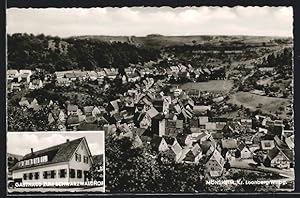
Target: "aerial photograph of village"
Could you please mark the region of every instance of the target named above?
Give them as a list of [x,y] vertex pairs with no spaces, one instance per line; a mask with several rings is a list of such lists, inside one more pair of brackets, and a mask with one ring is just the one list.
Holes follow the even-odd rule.
[[[43,132],[56,131],[60,133],[91,131],[105,131],[105,192],[111,193],[142,192],[174,193],[187,192],[197,193],[216,192],[281,192],[294,191],[295,186],[294,161],[293,74],[293,11],[291,7],[239,7],[192,7],[172,8],[168,7],[96,8],[83,9],[79,8],[65,9],[23,9],[11,8],[7,10],[7,127],[8,133],[21,132]],[[16,158],[11,167],[21,159]]]

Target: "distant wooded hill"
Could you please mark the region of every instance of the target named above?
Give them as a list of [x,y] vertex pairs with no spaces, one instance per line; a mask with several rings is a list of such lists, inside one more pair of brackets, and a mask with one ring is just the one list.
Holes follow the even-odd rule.
[[157,60],[160,56],[159,50],[132,45],[127,42],[106,42],[95,39],[80,39],[72,38],[62,39],[58,37],[52,37],[41,35],[35,36],[31,34],[14,34],[12,35],[8,35],[8,69],[33,69],[37,68],[44,69],[51,72],[65,70],[77,69],[94,70],[98,68],[107,68],[111,67],[120,68],[127,67],[130,63],[133,64],[148,62]]
[[71,37],[82,40],[86,39],[91,40],[99,40],[105,42],[125,42],[136,45],[149,47],[160,48],[172,46],[185,45],[193,45],[204,44],[209,43],[213,45],[217,45],[223,43],[242,43],[246,45],[262,45],[262,43],[271,44],[292,43],[292,38],[286,37],[278,37],[256,36],[211,36],[207,35],[193,36],[166,36],[155,34],[151,34],[145,37],[129,36],[99,36],[95,35],[87,36],[81,36]]
[[159,60],[161,53],[161,49],[165,49],[172,46],[190,46],[196,49],[206,47],[213,48],[220,46],[231,47],[260,46],[269,46],[285,44],[292,44],[292,38],[282,37],[269,37],[247,36],[167,36],[152,34],[145,37],[127,36],[82,36],[63,38],[46,36],[42,34],[37,36],[30,34],[18,34],[8,35],[8,69],[32,69],[39,68],[51,72],[75,69],[95,70],[98,68],[111,68],[109,67],[121,68],[128,67],[129,64],[145,63],[146,62]]

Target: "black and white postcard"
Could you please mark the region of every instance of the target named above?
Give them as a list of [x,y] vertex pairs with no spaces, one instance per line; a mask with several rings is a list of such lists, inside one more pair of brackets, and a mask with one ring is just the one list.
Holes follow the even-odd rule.
[[[91,165],[79,171],[66,164],[64,168],[51,166],[49,162],[68,162],[60,154],[76,155],[74,149],[56,149],[55,145],[63,145],[84,143],[91,153],[81,156],[83,166],[85,158],[90,162],[94,155],[104,154],[101,146],[104,142],[90,137],[104,131],[105,136],[105,193],[166,193],[293,192],[295,188],[293,93],[294,86],[293,53],[293,6],[261,7],[220,7],[169,7],[158,7],[46,8],[11,8],[7,9],[7,116],[8,134],[9,180],[12,184],[11,191],[19,191],[16,185],[26,182],[31,184],[37,181],[71,181],[73,176],[75,181],[95,181],[89,178]],[[48,165],[34,168],[35,164],[44,163]],[[94,190],[80,187],[79,191]],[[96,189],[104,192],[104,185]],[[90,134],[82,131],[95,131]],[[42,191],[50,188],[37,188]],[[66,188],[54,188],[58,191]]]

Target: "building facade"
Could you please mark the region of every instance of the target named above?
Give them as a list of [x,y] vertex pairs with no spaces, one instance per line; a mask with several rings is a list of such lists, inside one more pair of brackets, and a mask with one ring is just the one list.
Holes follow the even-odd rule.
[[91,181],[92,179],[90,174],[90,170],[93,163],[93,159],[86,140],[83,136],[82,138],[76,139],[72,141],[67,140],[65,143],[45,149],[39,151],[33,152],[33,148],[30,154],[26,154],[12,169],[12,177],[15,182],[30,183],[57,182],[78,182]]

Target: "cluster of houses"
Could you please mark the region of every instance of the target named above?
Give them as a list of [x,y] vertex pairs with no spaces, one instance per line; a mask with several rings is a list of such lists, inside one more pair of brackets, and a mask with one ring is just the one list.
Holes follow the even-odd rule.
[[264,116],[258,116],[257,114],[256,118],[260,124],[256,136],[267,137],[261,141],[261,149],[263,152],[264,159],[263,163],[267,166],[269,166],[283,169],[286,168],[294,168],[294,129],[284,129],[283,120],[272,120],[268,117]]
[[39,79],[32,79],[32,74],[35,72],[31,70],[7,70],[7,87],[8,93],[14,92],[17,91],[21,91],[22,87],[32,90],[42,88],[43,86],[43,81]]
[[[228,77],[229,79],[239,81],[242,79],[242,87],[241,87],[243,91],[248,91],[251,93],[262,96],[266,96],[275,97],[279,98],[286,97],[286,93],[285,95],[284,92],[289,92],[288,97],[291,100],[293,96],[292,91],[293,93],[293,83],[291,80],[290,84],[284,86],[285,88],[286,89],[281,89],[281,73],[277,71],[275,67],[260,67],[253,65],[240,65],[235,72],[232,72]],[[253,72],[248,75],[249,79],[250,78],[257,72],[261,73],[260,74],[259,78],[255,79],[256,80],[251,82],[253,83],[244,83],[246,82],[244,77],[246,74],[244,73],[246,68],[247,70]],[[287,75],[283,78],[287,79],[288,78],[292,79],[292,76]]]
[[[152,135],[147,134],[147,130],[142,128],[136,128],[123,124],[118,127],[114,125],[107,126],[106,131],[110,132],[114,131],[116,134],[119,129],[121,131],[119,137],[128,137],[132,139],[134,147],[139,147],[145,144],[150,144],[153,150],[159,153],[163,153],[167,152],[169,156],[173,156],[174,160],[179,163],[205,163],[206,170],[207,170],[211,177],[217,177],[222,175],[224,170],[224,164],[228,161],[230,162],[232,159],[245,160],[253,159],[257,154],[258,150],[263,152],[263,161],[260,162],[268,167],[272,167],[280,169],[286,169],[293,168],[294,160],[293,154],[294,144],[294,139],[293,130],[284,130],[281,125],[281,136],[276,135],[272,138],[247,141],[237,138],[223,138],[223,132],[228,125],[228,120],[224,127],[220,127],[220,130],[215,129],[211,130],[195,128],[193,130],[197,129],[197,132],[193,132],[189,134],[179,133],[182,131],[178,130],[172,134],[158,134],[153,131]],[[201,117],[199,122],[204,119]],[[251,119],[246,119],[247,121],[251,121]],[[180,129],[180,124],[178,124],[178,128]],[[268,131],[269,133],[273,133],[273,131]]]
[[48,121],[48,125],[53,127],[53,130],[58,130],[62,131],[71,130],[76,130],[81,129],[79,130],[90,129],[99,129],[97,123],[98,121],[102,121],[107,122],[103,116],[102,116],[105,111],[104,107],[96,106],[90,106],[78,107],[78,105],[70,104],[63,105],[62,108],[57,102],[50,100],[39,101],[35,98],[22,97],[19,103],[20,108],[29,109],[34,110],[32,111],[37,111],[47,106],[50,110],[47,117]]
[[[177,163],[205,163],[206,168],[211,176],[220,176],[223,174],[224,164],[234,158],[241,159],[252,159],[256,156],[258,151],[262,151],[264,155],[263,163],[267,166],[279,168],[291,168],[293,164],[293,130],[285,130],[282,120],[277,120],[273,121],[267,117],[261,120],[261,116],[251,119],[213,118],[207,116],[206,113],[210,106],[196,105],[191,97],[182,90],[177,88],[172,91],[171,95],[165,95],[159,88],[162,84],[158,81],[149,78],[141,85],[137,85],[136,89],[130,90],[119,99],[111,101],[106,108],[108,124],[104,128],[107,133],[111,133],[115,135],[119,138],[128,137],[132,139],[133,143],[133,147],[139,147],[147,144],[151,145],[152,149],[157,152],[168,152],[174,159]],[[224,137],[225,132],[237,133],[238,138],[234,137]],[[274,146],[267,149],[265,146],[266,142],[273,142]],[[250,133],[249,138],[244,137],[244,133]],[[259,123],[259,127],[254,127],[253,122]]]
[[163,75],[167,75],[169,80],[170,79],[177,81],[176,80],[184,78],[195,82],[198,81],[218,80],[222,80],[225,79],[225,69],[222,67],[206,68],[208,67],[194,69],[189,63],[187,66],[181,65],[183,64],[179,64],[177,65],[168,67],[168,68],[164,70]]
[[55,72],[54,74],[56,77],[56,85],[59,86],[71,86],[74,82],[78,80],[81,81],[97,81],[99,85],[100,84],[103,84],[105,78],[112,80],[118,77],[119,76],[121,77],[123,82],[135,82],[141,78],[140,72],[139,74],[136,69],[131,67],[129,68],[125,68],[125,72],[121,75],[118,69],[116,68],[104,68],[98,69],[95,71],[83,71],[77,70],[63,71]]
[[[7,83],[8,93],[19,91],[23,88],[32,90],[42,88],[46,83],[50,81],[51,77],[49,76],[55,77],[55,86],[63,86],[67,87],[73,85],[75,81],[98,81],[99,84],[103,84],[105,78],[112,80],[118,77],[120,77],[124,83],[129,82],[136,82],[147,75],[151,75],[154,77],[160,78],[161,77],[168,80],[172,79],[176,81],[181,78],[185,78],[189,79],[193,81],[197,81],[197,79],[205,80],[218,79],[225,79],[225,72],[224,68],[218,68],[210,69],[206,68],[202,69],[200,68],[194,69],[190,64],[187,66],[180,64],[179,65],[167,67],[168,68],[148,67],[135,67],[131,66],[124,69],[124,72],[120,72],[118,68],[100,68],[94,71],[68,70],[70,71],[58,71],[51,75],[45,75],[44,79],[38,78],[32,78],[32,75],[37,71],[29,70],[7,70]],[[57,48],[65,50],[65,48],[63,44],[56,46],[55,41],[49,41],[49,49],[55,50]]]
[[[205,163],[206,168],[211,176],[222,176],[225,162],[236,158],[241,159],[255,159],[259,152],[263,154],[262,164],[281,169],[293,168],[294,130],[286,130],[282,120],[275,120],[259,115],[251,119],[239,119],[211,117],[207,113],[212,109],[212,105],[198,103],[196,98],[211,98],[213,104],[223,104],[225,98],[224,94],[214,94],[212,98],[208,93],[202,93],[192,90],[187,92],[178,88],[171,89],[169,94],[164,93],[163,89],[165,85],[166,79],[158,80],[154,76],[164,75],[170,78],[182,75],[191,79],[199,78],[198,73],[206,76],[218,74],[217,80],[222,78],[222,69],[214,71],[207,69],[194,69],[190,66],[177,65],[164,69],[150,68],[136,69],[132,67],[125,68],[123,74],[114,68],[106,68],[95,71],[84,71],[76,70],[55,72],[55,82],[57,86],[70,86],[77,81],[96,81],[103,84],[105,77],[112,80],[120,76],[124,82],[135,82],[135,89],[130,89],[117,99],[110,101],[102,106],[87,106],[81,107],[75,104],[67,104],[62,107],[50,100],[43,101],[23,97],[18,104],[23,108],[38,110],[44,106],[52,107],[48,117],[48,124],[54,126],[61,131],[68,130],[99,129],[98,122],[103,122],[106,133],[114,133],[118,138],[128,137],[132,139],[134,148],[149,144],[155,152],[167,152],[172,155],[177,163]],[[30,89],[37,89],[43,87],[43,80],[31,80],[33,72],[29,70],[8,70],[7,77],[15,88],[18,84],[27,83]],[[234,137],[225,137],[225,133],[235,134]],[[144,77],[151,74],[154,78]],[[259,123],[258,128],[252,122]]]
[[177,80],[180,78],[187,78],[194,81],[201,78],[202,80],[217,79],[225,79],[225,71],[221,68],[210,69],[206,68],[202,69],[201,68],[195,69],[190,65],[186,66],[182,65],[177,66],[171,66],[165,69],[161,68],[153,67],[139,68],[139,69],[132,67],[125,68],[123,73],[121,74],[117,68],[105,68],[97,69],[97,71],[84,71],[76,70],[55,72],[56,78],[57,76],[56,83],[57,86],[70,86],[73,82],[77,80],[81,81],[85,80],[98,81],[99,84],[103,84],[105,77],[112,80],[118,77],[121,77],[123,82],[136,82],[147,75],[151,75],[154,77],[167,77],[168,80],[172,79]]
[[[161,90],[165,86],[163,80],[156,81],[152,78],[147,78],[136,83],[136,87],[127,91],[119,98],[111,101],[102,106],[87,106],[83,107],[73,104],[67,104],[62,108],[53,101],[40,102],[35,99],[31,99],[23,97],[19,103],[20,106],[37,110],[45,105],[51,107],[51,111],[48,116],[49,125],[54,125],[60,130],[79,130],[86,125],[96,129],[100,120],[105,122],[104,128],[106,132],[115,134],[119,137],[130,137],[133,141],[134,147],[139,147],[149,143],[154,151],[161,152],[168,152],[174,156],[174,160],[179,163],[203,163],[203,160],[211,176],[221,176],[223,172],[225,162],[233,158],[246,159],[252,159],[257,155],[257,151],[262,151],[264,158],[263,163],[267,166],[279,168],[289,168],[293,166],[293,159],[294,139],[293,130],[285,130],[282,120],[278,120],[272,121],[269,117],[258,116],[252,119],[243,119],[235,120],[228,118],[208,117],[207,112],[211,110],[211,105],[202,105],[195,103],[193,97],[181,89],[177,88],[172,89],[171,94],[167,95]],[[219,96],[213,99],[215,103],[222,102],[225,97]],[[224,137],[225,132],[236,134],[238,138],[234,137]],[[66,73],[56,73],[57,79],[66,77]],[[253,119],[259,123],[259,127],[253,128]],[[124,72],[133,73],[129,68]],[[82,75],[79,71],[76,75]],[[109,69],[108,71],[116,71]],[[90,79],[94,75],[90,75]],[[244,134],[250,132],[248,135]]]

